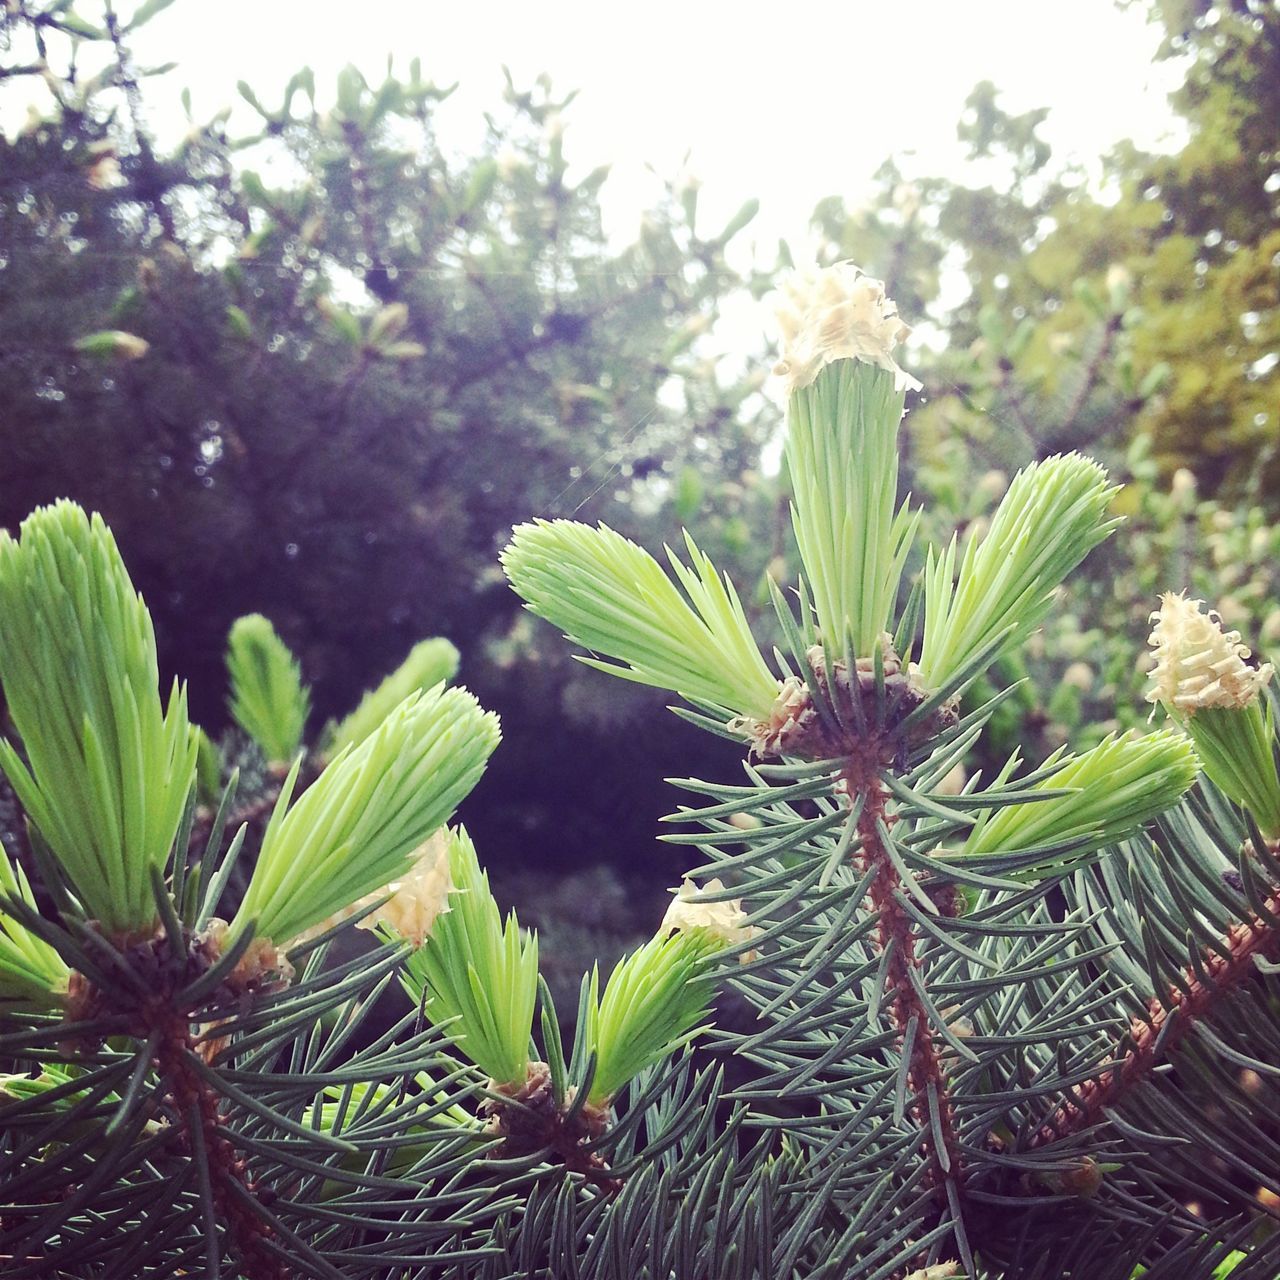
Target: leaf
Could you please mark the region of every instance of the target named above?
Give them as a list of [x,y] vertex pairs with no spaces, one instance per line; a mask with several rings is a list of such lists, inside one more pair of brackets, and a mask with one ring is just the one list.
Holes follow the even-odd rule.
[[131,361],[142,359],[149,351],[150,345],[145,339],[124,330],[107,330],[93,333],[76,340],[73,345],[75,350],[83,354],[96,357],[121,359]]
[[252,87],[245,80],[239,80],[236,85],[237,91],[246,102],[265,119],[270,119],[270,114],[260,101]]
[[225,313],[230,330],[236,337],[247,340],[253,336],[253,330],[252,323],[247,313],[238,306],[231,304],[226,307]]
[[131,33],[139,29],[172,5],[175,0],[146,0],[136,9],[131,19],[123,29],[127,33]]
[[726,244],[749,224],[753,221],[759,212],[760,202],[757,198],[751,198],[746,201],[728,222],[717,238],[717,243],[722,245]]

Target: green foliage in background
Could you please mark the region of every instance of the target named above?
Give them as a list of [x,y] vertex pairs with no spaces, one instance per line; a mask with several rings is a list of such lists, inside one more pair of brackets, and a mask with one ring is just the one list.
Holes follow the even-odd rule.
[[[1163,53],[1185,68],[1185,82],[1172,101],[1176,140],[1170,154],[1146,154],[1125,143],[1104,159],[1100,182],[1079,164],[1056,158],[1041,133],[1047,109],[1012,114],[1001,105],[998,86],[983,82],[970,96],[957,133],[988,179],[982,186],[905,171],[905,160],[885,162],[874,198],[857,208],[833,195],[814,214],[830,260],[851,256],[888,281],[906,315],[932,310],[948,344],[924,372],[930,396],[913,423],[922,465],[934,444],[959,431],[969,440],[977,463],[1004,468],[1076,446],[1107,455],[1142,433],[1151,437],[1165,482],[1179,465],[1193,469],[1207,496],[1274,502],[1279,471],[1280,287],[1274,260],[1280,249],[1280,188],[1275,158],[1280,142],[1280,15],[1273,4],[1246,0],[1155,0],[1144,7],[1164,37]],[[939,305],[943,261],[961,268],[970,291],[953,310]]]
[[[1280,641],[1276,593],[1280,363],[1280,277],[1276,271],[1280,136],[1280,13],[1270,4],[1172,0],[1145,6],[1163,39],[1162,55],[1182,61],[1186,80],[1171,104],[1185,136],[1167,156],[1121,147],[1105,160],[1101,182],[1055,156],[1041,134],[1047,111],[1009,112],[989,82],[974,89],[958,132],[987,185],[921,174],[902,157],[884,163],[872,198],[859,206],[833,195],[814,212],[827,262],[849,256],[887,280],[905,315],[929,314],[946,339],[945,349],[922,348],[915,366],[928,390],[907,419],[904,468],[912,491],[927,496],[926,528],[982,531],[1015,470],[1066,449],[1083,448],[1104,462],[1124,489],[1115,505],[1127,535],[1099,550],[1090,572],[1075,575],[1047,613],[1043,639],[1001,664],[973,690],[974,705],[997,690],[1017,686],[995,715],[990,768],[1017,746],[1041,759],[1066,740],[1081,742],[1139,723],[1146,657],[1140,648],[1159,592],[1170,589],[1213,600],[1230,626],[1242,628],[1263,653]],[[967,293],[943,309],[944,263],[962,271]]]

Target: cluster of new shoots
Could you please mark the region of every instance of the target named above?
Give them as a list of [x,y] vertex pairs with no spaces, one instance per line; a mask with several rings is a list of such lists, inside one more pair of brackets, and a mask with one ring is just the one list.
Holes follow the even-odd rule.
[[[793,832],[840,830],[823,859],[820,887],[844,864],[860,885],[846,913],[866,912],[875,928],[867,1035],[884,1019],[884,1040],[900,1057],[895,1118],[914,1117],[944,1219],[959,1212],[962,1154],[946,1062],[974,1056],[926,989],[925,945],[992,966],[930,919],[992,910],[996,892],[1043,892],[1177,802],[1194,783],[1199,763],[1191,742],[1177,731],[1111,737],[1078,757],[1062,753],[1019,777],[1017,757],[986,783],[976,774],[954,796],[940,787],[976,741],[994,704],[969,708],[960,699],[976,679],[1041,625],[1061,584],[1119,523],[1107,513],[1114,490],[1100,466],[1076,454],[1048,458],[1017,475],[984,532],[913,559],[921,514],[899,490],[898,438],[907,392],[919,386],[898,367],[893,349],[909,332],[881,287],[847,263],[800,277],[787,287],[779,315],[788,406],[785,458],[792,491],[792,522],[804,573],[791,600],[770,583],[784,645],[769,662],[752,636],[738,593],[686,534],[692,569],[667,551],[673,573],[614,530],[561,521],[520,525],[502,557],[506,573],[528,606],[592,653],[582,660],[610,673],[675,692],[696,705],[686,716],[742,741],[754,758],[781,762],[751,767],[751,787],[724,789],[725,803],[678,816],[708,828],[698,837],[714,864],[757,868],[760,884],[799,902],[807,857],[824,845]],[[595,1064],[589,1103],[605,1104],[634,1063],[649,1060],[698,1026],[697,987],[708,959],[677,935],[656,938],[617,968],[597,1008],[593,979],[581,1034]],[[748,917],[717,879],[686,890],[673,908],[677,919],[693,897],[720,916],[719,949],[747,950],[747,922],[770,920],[762,939],[785,927],[769,916],[769,892]],[[802,975],[762,1005],[790,1026],[800,1007]],[[812,821],[782,801],[795,794],[824,805]],[[973,1261],[962,1223],[955,1217],[954,1248],[967,1268]],[[747,836],[754,803],[771,815],[759,835]],[[765,852],[795,846],[793,862],[763,863]],[[918,1275],[953,1274],[941,1260]],[[769,777],[793,780],[771,794]]]
[[[241,967],[227,979],[244,984],[272,973],[288,976],[283,950],[309,930],[380,893],[394,898],[404,881],[417,885],[417,853],[474,786],[499,739],[497,720],[461,688],[414,688],[390,706],[379,691],[363,704],[346,742],[296,801],[302,732],[310,700],[296,662],[264,617],[243,618],[232,631],[229,655],[234,716],[274,763],[293,762],[275,804],[246,890],[229,927],[212,916],[245,832],[232,842],[224,875],[205,865],[198,881],[186,873],[201,734],[187,720],[185,692],[176,685],[162,705],[152,623],[104,523],[67,501],[30,515],[16,539],[0,534],[0,678],[19,743],[0,741],[0,763],[26,814],[31,848],[72,931],[94,933],[117,947],[163,948],[172,957],[190,946],[198,964],[217,965],[222,954],[238,955]],[[0,852],[0,998],[11,1004],[58,1006],[75,987],[81,1009],[110,1007],[112,994],[75,981],[76,952],[70,933],[65,956],[39,919],[24,871]],[[383,687],[415,686],[425,664],[418,653],[409,676]],[[432,669],[451,668],[451,657],[434,649]],[[191,894],[203,882],[208,901],[195,902]]]
[[[674,691],[704,709],[730,713],[720,721],[750,743],[756,754],[817,759],[866,754],[879,766],[934,741],[955,724],[958,696],[1003,653],[1022,642],[1042,621],[1060,584],[1117,524],[1106,512],[1114,491],[1100,466],[1075,454],[1051,458],[1019,473],[983,535],[927,554],[915,590],[900,611],[902,585],[920,514],[898,491],[898,436],[907,391],[919,386],[898,367],[893,349],[909,332],[878,282],[846,263],[800,276],[787,287],[778,318],[785,343],[776,371],[785,376],[789,402],[785,455],[793,494],[792,517],[805,578],[798,584],[799,616],[776,596],[793,662],[773,671],[753,639],[736,591],[685,534],[695,568],[689,569],[670,554],[675,582],[649,554],[612,530],[561,521],[520,525],[502,559],[513,586],[529,606],[597,656],[582,659],[613,674]],[[1111,808],[1104,803],[1082,821],[1096,847],[1117,828]],[[1116,802],[1115,813],[1139,821],[1176,796],[1158,787],[1146,808]],[[1001,824],[987,838],[1000,840],[1010,829]]]
[[[0,851],[0,991],[4,1009],[66,1009],[70,1020],[113,1016],[140,1038],[179,1036],[162,1060],[182,1075],[185,1038],[211,1003],[287,988],[294,974],[288,954],[303,955],[351,921],[405,946],[407,986],[423,1014],[488,1081],[484,1113],[508,1152],[545,1150],[596,1181],[609,1181],[601,1160],[581,1147],[604,1131],[617,1095],[642,1072],[681,1049],[707,1021],[715,956],[743,938],[735,903],[706,904],[686,885],[656,938],[622,961],[600,995],[597,973],[585,977],[578,1049],[567,1061],[549,994],[538,978],[537,940],[500,915],[467,833],[444,825],[476,783],[499,739],[498,721],[464,690],[442,683],[456,671],[457,653],[447,641],[425,641],[326,738],[323,767],[305,787],[303,736],[311,699],[298,663],[263,616],[240,618],[228,644],[233,716],[283,778],[243,893],[228,924],[215,914],[246,836],[242,825],[218,869],[204,861],[188,866],[201,732],[189,725],[180,688],[161,707],[152,624],[104,524],[68,502],[33,514],[17,539],[0,542],[0,677],[22,744],[0,743],[0,759],[28,815],[33,853],[44,859],[65,916],[60,926],[40,920],[25,873]],[[682,570],[685,588],[713,625],[739,626],[739,647],[720,655],[727,671],[740,666],[748,631],[737,599],[691,546],[696,570]],[[767,711],[778,684],[756,659],[757,691],[742,702],[726,686],[692,691],[743,713]],[[136,979],[115,985],[82,946],[114,948],[115,966],[140,966]],[[529,1056],[539,990],[545,1062]],[[220,833],[231,810],[233,783],[212,822]]]
[[[430,880],[418,919],[430,919],[427,929],[408,933],[395,897],[368,917],[389,936],[413,943],[405,974],[406,988],[429,1022],[447,1032],[459,1052],[488,1076],[486,1113],[505,1154],[547,1153],[596,1180],[607,1181],[608,1170],[582,1147],[605,1132],[615,1099],[631,1081],[690,1042],[707,1025],[716,959],[751,936],[739,902],[705,902],[686,882],[655,937],[619,962],[601,993],[596,969],[584,978],[574,1053],[566,1057],[549,991],[539,980],[537,938],[522,931],[513,912],[503,920],[466,831],[459,829],[443,834],[437,847],[448,871]],[[539,993],[542,1002],[540,1023],[545,1061],[529,1057]]]

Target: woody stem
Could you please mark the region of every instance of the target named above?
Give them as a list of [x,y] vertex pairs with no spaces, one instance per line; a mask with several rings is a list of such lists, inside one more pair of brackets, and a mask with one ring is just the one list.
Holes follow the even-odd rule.
[[[1043,1146],[1098,1123],[1105,1110],[1152,1072],[1201,1020],[1209,1016],[1218,1000],[1258,974],[1255,957],[1273,960],[1280,956],[1280,929],[1274,922],[1280,914],[1280,888],[1264,901],[1265,915],[1252,915],[1229,929],[1220,946],[1211,953],[1202,953],[1199,971],[1189,968],[1182,972],[1182,985],[1150,1000],[1146,1018],[1130,1028],[1128,1049],[1120,1055],[1115,1066],[1077,1087],[1035,1135],[1032,1146]],[[1178,1016],[1161,1041],[1161,1031],[1175,1011]]]
[[220,1227],[245,1280],[289,1280],[289,1273],[280,1259],[266,1244],[272,1231],[252,1209],[258,1198],[248,1177],[244,1159],[226,1135],[224,1118],[219,1110],[219,1096],[191,1064],[195,1053],[189,1023],[184,1014],[174,1013],[162,1027],[154,1064],[168,1091],[189,1155],[206,1169],[208,1193],[214,1220],[208,1227],[211,1232]]
[[917,987],[922,968],[918,953],[920,935],[901,902],[902,879],[886,849],[882,833],[892,819],[886,812],[887,794],[877,776],[862,780],[846,775],[850,797],[860,792],[865,796],[857,827],[861,844],[855,856],[863,873],[874,871],[868,892],[878,919],[877,943],[882,956],[887,955],[884,989],[887,1006],[897,1032],[899,1048],[908,1053],[907,1079],[911,1113],[923,1136],[923,1145],[930,1167],[930,1180],[941,1198],[948,1199],[948,1183],[958,1190],[963,1178],[948,1082],[928,1013]]

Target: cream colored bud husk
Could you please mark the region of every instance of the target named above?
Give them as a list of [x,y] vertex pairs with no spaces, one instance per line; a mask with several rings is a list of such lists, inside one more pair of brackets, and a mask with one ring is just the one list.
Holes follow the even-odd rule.
[[361,898],[305,932],[295,941],[302,942],[321,935],[390,893],[390,897],[379,907],[357,923],[356,927],[371,930],[384,926],[419,948],[428,937],[438,916],[447,909],[447,898],[453,887],[450,871],[448,832],[442,827],[417,849],[413,865],[405,876]]
[[1179,468],[1174,472],[1170,485],[1170,494],[1176,499],[1194,498],[1197,490],[1197,482],[1194,473],[1186,468]]
[[1162,703],[1168,708],[1189,715],[1208,708],[1242,708],[1250,704],[1274,674],[1271,663],[1252,668],[1246,661],[1251,651],[1241,641],[1239,631],[1225,631],[1220,617],[1215,611],[1201,612],[1201,602],[1171,592],[1163,594],[1160,609],[1150,616],[1155,625],[1149,638],[1156,659],[1146,700]]
[[[689,878],[684,880],[667,910],[660,928],[659,933],[685,932],[694,929],[704,929],[727,947],[735,947],[753,938],[760,930],[746,924],[747,915],[738,899],[707,902],[704,895],[723,892],[724,886],[720,878],[712,878],[701,891]],[[750,952],[742,959],[752,958]]]
[[93,163],[86,172],[86,182],[95,191],[108,191],[124,184],[125,180],[119,162],[115,156],[109,154],[102,156]]
[[359,923],[357,927],[370,929],[385,925],[416,946],[421,946],[429,935],[437,918],[447,907],[447,898],[453,886],[450,873],[449,850],[450,843],[447,831],[441,828],[418,849],[412,868],[404,878],[389,885],[382,892],[391,891],[391,897],[380,907]]
[[827,363],[846,358],[861,360],[894,373],[895,388],[921,390],[921,384],[899,367],[891,355],[895,346],[910,335],[911,329],[898,317],[896,304],[886,297],[883,283],[865,275],[851,262],[841,262],[829,267],[794,274],[782,287],[782,298],[776,313],[782,339],[782,357],[773,372],[786,378],[788,395],[812,382]]

